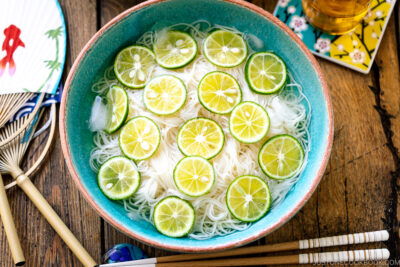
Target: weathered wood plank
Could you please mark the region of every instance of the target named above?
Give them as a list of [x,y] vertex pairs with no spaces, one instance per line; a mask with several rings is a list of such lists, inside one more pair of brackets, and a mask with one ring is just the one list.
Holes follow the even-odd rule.
[[400,259],[400,238],[399,233],[400,211],[399,198],[400,200],[400,160],[399,156],[400,140],[400,107],[399,103],[400,99],[400,69],[399,65],[400,58],[399,39],[400,27],[399,29],[400,15],[399,13],[400,9],[398,4],[390,20],[384,36],[375,61],[379,74],[376,78],[377,87],[375,91],[375,95],[377,103],[377,110],[380,114],[383,127],[385,131],[387,140],[387,146],[391,151],[395,167],[391,174],[390,195],[388,201],[384,220],[388,228],[391,229],[392,236],[388,243],[389,248],[392,253],[392,258]]
[[[83,245],[96,260],[100,261],[100,246],[101,242],[100,229],[100,218],[81,196],[70,176],[64,162],[57,129],[55,137],[57,141],[53,147],[51,155],[45,162],[38,175],[33,177],[33,181],[40,191]],[[81,266],[79,262],[73,255],[61,239],[55,232],[21,190],[14,188],[8,192],[18,231],[27,262],[25,266]],[[96,31],[96,1],[76,1],[60,1],[66,20],[68,36],[68,47],[64,78],[78,53],[87,41]],[[3,231],[1,231],[0,244],[2,255],[0,259],[0,266],[14,266],[12,261]]]
[[[380,122],[380,118],[374,107],[375,103],[374,94],[369,90],[368,86],[373,84],[371,74],[367,75],[355,73],[342,67],[320,60],[321,65],[329,85],[335,112],[335,140],[331,158],[327,173],[318,190],[318,214],[320,235],[324,236],[329,234],[348,233],[367,230],[371,227],[382,228],[381,217],[384,217],[385,201],[388,197],[388,193],[385,188],[389,187],[390,172],[394,167],[390,152],[385,146],[386,139]],[[377,156],[380,160],[376,160]]]
[[100,16],[101,26],[105,25],[106,23],[120,13],[144,1],[140,0],[123,0],[119,1],[113,0],[101,0],[100,3]]

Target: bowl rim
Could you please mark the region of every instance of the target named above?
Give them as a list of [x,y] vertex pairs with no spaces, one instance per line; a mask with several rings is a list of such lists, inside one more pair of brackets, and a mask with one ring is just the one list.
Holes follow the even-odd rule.
[[322,89],[328,114],[328,138],[324,150],[322,162],[311,186],[298,203],[275,223],[254,234],[239,240],[233,240],[226,243],[209,247],[203,247],[167,244],[157,241],[149,239],[137,234],[118,222],[104,211],[92,198],[81,182],[70,156],[67,140],[65,115],[66,111],[66,102],[72,79],[76,71],[84,56],[98,38],[107,30],[123,18],[135,11],[161,2],[165,2],[170,0],[149,0],[132,7],[126,10],[115,17],[94,34],[81,51],[75,60],[70,70],[64,86],[60,108],[59,122],[61,145],[65,160],[70,173],[76,185],[81,193],[98,214],[114,227],[128,236],[148,245],[155,247],[174,251],[187,252],[205,252],[229,249],[247,244],[269,234],[283,225],[293,217],[304,205],[309,199],[317,187],[323,176],[331,153],[333,141],[333,110],[330,96],[328,86],[318,62],[298,36],[283,23],[266,10],[251,3],[240,0],[219,0],[238,5],[246,8],[262,16],[271,21],[293,39],[304,53],[314,68],[322,85]]

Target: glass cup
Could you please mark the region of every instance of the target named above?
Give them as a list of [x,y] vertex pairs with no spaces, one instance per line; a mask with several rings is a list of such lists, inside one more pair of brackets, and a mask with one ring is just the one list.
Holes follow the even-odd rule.
[[309,22],[316,28],[324,32],[335,35],[343,34],[351,31],[360,23],[368,11],[371,0],[302,0],[303,10]]

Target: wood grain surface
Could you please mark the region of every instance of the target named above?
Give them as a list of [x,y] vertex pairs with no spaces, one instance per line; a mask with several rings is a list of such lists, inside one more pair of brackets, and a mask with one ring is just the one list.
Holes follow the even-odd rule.
[[[309,201],[294,218],[272,234],[252,244],[262,244],[382,229],[390,229],[391,239],[381,246],[390,248],[392,259],[400,259],[399,227],[400,211],[398,203],[400,196],[400,160],[399,156],[400,138],[400,119],[399,26],[400,21],[399,8],[397,3],[371,72],[366,75],[355,72],[324,60],[318,59],[329,85],[334,109],[335,123],[334,142],[331,158],[323,179],[317,190]],[[128,242],[140,246],[150,256],[170,255],[171,253],[146,246],[123,235],[100,218],[81,196],[70,177],[64,161],[57,132],[55,144],[50,156],[33,180],[37,187],[95,259],[100,263],[102,254],[115,244]],[[27,266],[80,266],[80,264],[35,208],[18,188],[13,188],[7,192],[27,261]],[[67,58],[64,79],[78,53],[93,34],[103,25],[119,13],[142,1],[114,0],[60,0],[67,24],[68,38]],[[12,260],[4,232],[0,230],[0,266],[13,266]],[[251,2],[271,12],[276,4],[276,0],[255,0]],[[349,246],[352,249],[370,248],[371,245]]]

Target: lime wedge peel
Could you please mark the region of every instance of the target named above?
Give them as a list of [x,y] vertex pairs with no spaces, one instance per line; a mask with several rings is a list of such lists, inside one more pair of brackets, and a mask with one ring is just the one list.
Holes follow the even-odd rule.
[[299,173],[302,167],[304,162],[305,154],[303,149],[300,143],[297,139],[292,136],[285,134],[281,135],[278,135],[271,138],[262,146],[259,152],[258,159],[259,164],[263,172],[269,177],[273,179],[284,180],[293,177]]
[[203,46],[203,51],[204,55],[208,61],[215,65],[220,67],[231,68],[239,65],[244,62],[247,57],[248,50],[247,45],[244,39],[239,35],[235,33],[229,31],[223,30],[216,30],[210,34],[205,40]]
[[182,108],[186,100],[187,95],[187,91],[185,85],[181,79],[175,76],[164,74],[166,75],[161,75],[154,78],[148,83],[144,89],[143,94],[143,99],[145,107],[153,113],[159,115],[169,115],[173,114],[178,111]]
[[161,233],[167,236],[172,237],[182,237],[188,234],[192,229],[194,225],[195,221],[195,211],[192,205],[187,201],[176,196],[170,196],[165,198],[164,198],[157,203],[154,209],[153,216],[153,222],[157,230]]
[[142,116],[138,116],[133,118],[126,123],[122,128],[119,137],[119,143],[121,150],[127,157],[136,161],[143,160],[150,158],[156,151],[160,145],[161,137],[160,131],[158,126],[154,121],[147,117]]
[[107,97],[108,106],[109,110],[108,121],[106,126],[105,131],[110,134],[116,131],[122,126],[126,119],[128,115],[129,111],[129,99],[126,90],[119,86],[114,85],[108,92],[106,97]]
[[191,156],[183,158],[179,161],[174,170],[173,176],[176,187],[183,193],[187,195],[192,197],[196,197],[204,195],[208,193],[211,189],[215,181],[215,173],[212,165],[207,159],[197,156]]
[[263,94],[273,94],[278,92],[285,86],[287,79],[287,70],[286,66],[284,62],[280,57],[273,53],[269,52],[259,52],[250,56],[246,64],[245,71],[245,78],[251,90],[256,93]]
[[229,123],[229,128],[232,136],[240,142],[245,143],[254,143],[258,142],[264,138],[267,134],[269,130],[270,124],[270,120],[267,111],[263,107],[256,103],[251,101],[244,101],[237,105],[233,110],[230,116]]
[[235,106],[241,101],[242,97],[242,92],[239,84],[235,78],[231,75],[227,73],[219,71],[215,71],[207,74],[202,78],[199,84],[198,89],[198,97],[199,101],[203,106],[205,108],[211,112],[218,114],[226,114],[230,113]]
[[226,195],[226,202],[228,209],[232,215],[232,216],[241,221],[246,222],[255,222],[264,216],[269,210],[271,203],[271,196],[269,188],[266,182],[259,177],[251,175],[244,175],[236,178],[229,186]]
[[177,138],[177,144],[180,151],[186,156],[200,156],[205,158],[210,159],[218,155],[221,151],[224,145],[225,137],[222,128],[213,120],[207,118],[201,117],[197,117],[189,120],[184,123],[179,130]]
[[119,52],[115,59],[114,66],[114,72],[118,80],[124,85],[130,88],[138,89],[139,88],[143,88],[147,82],[150,78],[153,70],[157,63],[155,59],[154,53],[149,49],[143,46],[132,45],[124,49]]
[[198,49],[197,44],[193,37],[187,33],[179,31],[168,31],[166,32],[160,32],[161,38],[156,36],[156,40],[153,48],[155,53],[158,64],[163,67],[169,69],[174,69],[181,68],[187,65],[195,59]]
[[98,174],[98,183],[99,187],[104,194],[109,198],[115,200],[119,200],[126,199],[130,197],[138,190],[140,183],[140,174],[135,163],[131,160],[125,157],[121,156],[117,156],[109,159],[100,167]]

